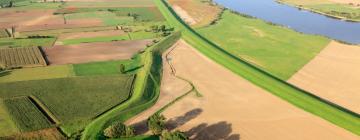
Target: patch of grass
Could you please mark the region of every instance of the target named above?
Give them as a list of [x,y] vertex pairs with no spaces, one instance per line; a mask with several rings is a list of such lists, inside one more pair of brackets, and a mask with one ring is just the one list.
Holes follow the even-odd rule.
[[4,104],[3,105],[3,101],[4,100],[0,99],[0,138],[4,136],[14,135],[13,134],[18,132],[19,132],[19,131],[16,126],[14,122],[12,120],[10,115],[7,111]]
[[154,6],[154,4],[153,0],[119,0],[121,1],[117,1],[99,2],[68,2],[66,3],[66,7],[75,7],[86,8],[104,7],[147,7]]
[[51,123],[46,117],[36,106],[28,97],[16,97],[14,98],[6,99],[5,98],[4,103],[8,111],[15,123],[18,128],[23,132],[38,130],[40,129],[52,127]]
[[42,80],[22,81],[18,82],[4,83],[0,84],[0,98],[9,98],[17,96],[27,96],[32,95],[41,101],[41,103],[45,105],[51,113],[55,115],[62,125],[66,125],[74,123],[78,124],[74,130],[80,130],[84,126],[92,119],[101,114],[105,111],[125,101],[130,95],[131,87],[133,79],[133,75],[111,75],[107,76],[100,76],[78,77],[63,78]]
[[155,2],[169,23],[171,25],[177,29],[182,31],[182,38],[202,53],[211,59],[227,68],[242,77],[248,80],[254,84],[264,89],[290,103],[304,110],[320,117],[338,126],[348,130],[357,135],[360,135],[360,120],[359,116],[339,106],[333,104],[302,90],[290,85],[284,81],[273,76],[237,57],[231,54],[202,36],[187,25],[176,14],[173,9],[169,6],[165,0],[155,0]]
[[[114,13],[118,16],[124,17],[125,16],[133,16],[137,18],[133,18],[137,21],[160,21],[164,20],[161,13],[160,12],[156,7],[131,7],[127,8],[112,8],[108,10]],[[137,16],[134,16],[135,15]]]
[[68,39],[63,41],[63,44],[66,45],[70,45],[84,43],[104,42],[118,41],[125,40],[136,40],[145,39],[149,39],[157,37],[157,34],[150,32],[140,31],[138,32],[131,32],[123,35],[113,36],[105,36],[86,38]]
[[133,22],[133,17],[126,16],[122,17],[117,16],[113,13],[108,11],[94,11],[92,12],[86,12],[67,14],[65,16],[66,20],[79,19],[89,19],[93,18],[100,19],[103,23],[103,24],[107,26],[114,25],[125,24]]
[[10,71],[7,75],[0,77],[0,83],[11,82],[19,81],[34,80],[48,79],[59,78],[70,77],[74,75],[72,65],[59,65],[57,66],[51,66],[41,67],[29,68],[15,69]]
[[3,29],[0,29],[0,38],[5,38],[9,37],[8,33]]
[[125,65],[125,71],[128,71],[132,73],[136,73],[136,69],[140,67],[141,65],[139,61],[141,60],[137,59],[136,60],[137,57],[134,58],[136,59],[132,60],[124,60],[110,61],[98,62],[94,62],[79,64],[75,64],[74,67],[74,71],[77,76],[97,75],[105,75],[118,74],[122,74],[122,72],[120,70],[120,66],[121,64]]
[[32,36],[36,35],[49,36],[57,36],[63,33],[67,33],[82,32],[90,32],[101,31],[110,30],[114,30],[116,29],[115,26],[99,26],[97,27],[86,27],[76,28],[58,29],[53,29],[37,31],[29,31],[21,32],[20,35],[22,37]]
[[31,39],[27,38],[15,38],[17,39],[9,38],[1,38],[0,41],[0,48],[3,47],[35,47],[39,46],[46,47],[51,47],[55,41],[57,39],[55,38],[35,38]]
[[326,38],[318,36],[302,34],[286,28],[268,24],[261,20],[257,19],[248,18],[234,14],[229,11],[225,11],[217,24],[203,28],[198,30],[198,32],[218,45],[233,55],[246,60],[251,63],[267,71],[284,80],[289,78],[306,64],[313,58],[328,44],[330,40]]

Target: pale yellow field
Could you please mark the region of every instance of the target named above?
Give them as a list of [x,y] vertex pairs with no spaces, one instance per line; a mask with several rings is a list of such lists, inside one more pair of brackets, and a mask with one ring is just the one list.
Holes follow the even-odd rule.
[[188,96],[176,103],[164,112],[165,117],[169,118],[168,128],[173,129],[180,129],[193,139],[199,140],[240,139],[262,140],[266,139],[287,140],[345,140],[349,139],[358,140],[360,137],[353,134],[322,119],[306,112],[294,106],[267,92],[210,60],[183,42],[181,42],[170,56],[176,70],[177,74],[192,81],[203,96],[201,98],[192,96]]
[[355,46],[347,45],[332,41],[329,45],[312,60],[299,71],[289,79],[289,82],[301,88],[309,91],[316,95],[342,106],[355,112],[360,113],[360,50],[360,46]]

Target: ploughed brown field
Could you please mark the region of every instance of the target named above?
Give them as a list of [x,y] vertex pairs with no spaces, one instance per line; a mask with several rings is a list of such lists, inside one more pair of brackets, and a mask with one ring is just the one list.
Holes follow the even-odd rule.
[[360,50],[360,46],[356,46],[346,45],[333,41],[324,49],[311,61],[306,65],[299,71],[287,81],[301,88],[311,92],[316,95],[353,111],[360,114]]
[[[188,96],[176,103],[162,113],[169,119],[167,127],[172,130],[179,129],[186,132],[191,139],[202,140],[235,139],[263,139],[291,140],[295,139],[318,140],[322,139],[331,140],[357,140],[359,137],[344,129],[330,123],[318,117],[304,111],[260,88],[207,58],[184,42],[182,41],[176,47],[170,57],[173,65],[178,75],[188,79],[193,82],[203,97]],[[171,87],[161,87],[165,89]]]
[[24,31],[33,31],[40,30],[55,29],[72,28],[83,27],[102,26],[103,22],[99,19],[85,18],[87,19],[77,19],[67,20],[65,25],[64,17],[61,15],[53,15],[54,10],[25,10],[19,11],[11,10],[7,11],[3,10],[4,11],[0,11],[0,28],[10,28],[14,26],[16,27],[16,30],[21,32]]
[[145,48],[147,44],[152,41],[147,39],[148,40],[126,41],[100,42],[98,43],[85,43],[74,45],[56,45],[52,47],[43,48],[46,55],[47,59],[51,65],[70,64],[81,63],[96,61],[116,60],[123,59],[128,59],[132,57],[135,53]]

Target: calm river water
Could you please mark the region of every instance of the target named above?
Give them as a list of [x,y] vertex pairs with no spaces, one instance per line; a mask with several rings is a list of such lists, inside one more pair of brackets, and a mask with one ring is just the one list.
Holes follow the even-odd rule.
[[308,11],[300,10],[298,8],[285,5],[275,2],[275,0],[213,0],[217,3],[235,11],[252,16],[274,23],[289,27],[300,32],[311,34],[316,34],[326,36],[330,38],[339,40],[354,44],[360,44],[360,23],[344,21],[327,17],[319,14],[313,13]]

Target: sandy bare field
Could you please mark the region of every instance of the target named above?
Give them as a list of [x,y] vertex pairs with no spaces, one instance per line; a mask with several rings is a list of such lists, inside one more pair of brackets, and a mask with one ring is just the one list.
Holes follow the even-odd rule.
[[208,25],[214,20],[219,16],[217,15],[221,12],[221,8],[217,6],[211,5],[209,1],[207,0],[168,0],[168,1],[173,7],[177,14],[183,18],[189,20],[193,19],[196,23],[192,23],[194,27],[199,27]]
[[117,41],[111,42],[89,43],[85,43],[74,45],[66,45],[68,46],[58,45],[51,47],[43,48],[45,52],[47,58],[51,66],[52,65],[69,64],[82,63],[96,61],[116,60],[123,59],[127,59],[131,58],[133,54],[145,48],[147,44],[151,42],[151,40],[139,40],[137,41]]
[[[169,64],[170,63],[166,58],[166,54],[171,54],[171,49],[168,50],[168,51],[164,53],[163,58],[163,74],[160,92],[160,95],[158,101],[150,108],[138,115],[127,121],[126,124],[131,125],[135,128],[137,134],[143,134],[147,132],[148,132],[148,130],[146,124],[146,120],[157,111],[178,97],[190,91],[192,88],[189,83],[186,82],[180,79],[176,78]],[[193,95],[189,95],[187,96],[191,96]]]
[[186,11],[180,7],[176,5],[173,5],[173,8],[175,11],[187,24],[192,25],[196,24],[197,21],[194,20],[187,12],[188,11]]
[[170,118],[168,122],[168,128],[173,129],[180,129],[193,139],[200,140],[230,140],[247,139],[262,140],[266,139],[287,140],[334,140],[359,139],[360,137],[353,134],[322,119],[306,112],[290,104],[250,83],[221,66],[208,59],[182,41],[175,49],[171,56],[171,60],[177,72],[177,74],[192,81],[204,97],[200,97],[188,96],[176,103],[164,112],[165,117]]
[[51,14],[55,11],[53,10],[25,10],[21,11],[11,10],[1,10],[0,13],[0,27],[3,28],[10,28],[13,26],[22,26],[27,24],[31,24],[32,21],[38,21],[44,17],[48,17],[53,15]]
[[360,114],[360,50],[360,46],[356,46],[346,45],[333,41],[323,50],[311,61],[306,65],[299,71],[287,81],[291,83],[314,94],[337,104]]
[[121,35],[125,33],[121,30],[106,30],[104,31],[96,31],[82,32],[66,33],[61,34],[58,38],[59,41],[69,39],[87,38],[95,37],[108,36],[112,36]]
[[78,19],[68,20],[66,24],[64,24],[64,22],[63,17],[59,16],[54,16],[51,18],[47,18],[47,20],[42,21],[42,22],[35,25],[27,26],[21,26],[23,25],[18,26],[18,31],[31,31],[42,30],[55,29],[74,28],[85,27],[102,26],[103,24],[102,20],[98,19]]

